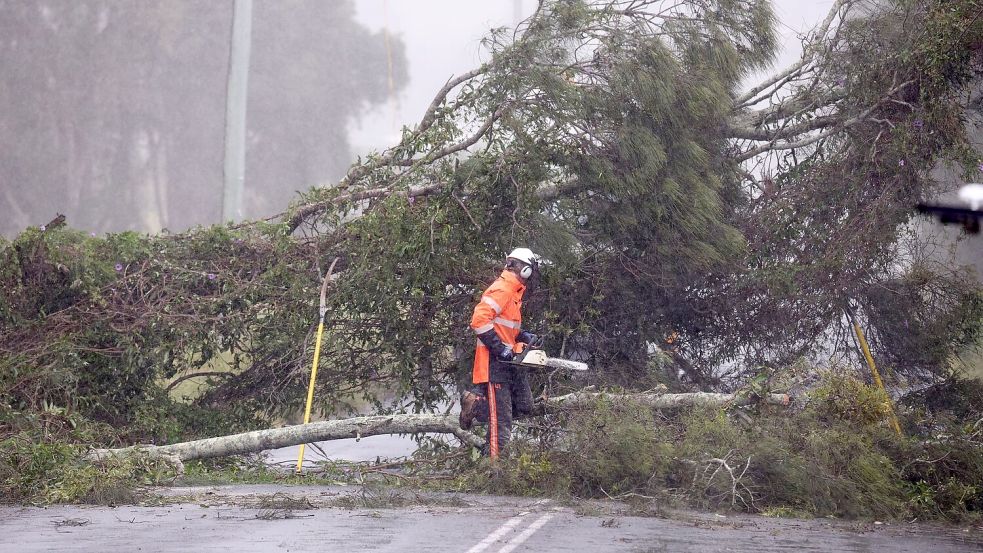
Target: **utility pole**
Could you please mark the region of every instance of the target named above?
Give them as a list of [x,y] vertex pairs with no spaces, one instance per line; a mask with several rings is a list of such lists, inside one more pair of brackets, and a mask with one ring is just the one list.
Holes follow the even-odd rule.
[[231,42],[227,92],[227,106],[225,140],[224,180],[223,199],[223,222],[237,222],[243,219],[243,198],[245,163],[245,143],[248,76],[251,40],[252,0],[234,0],[233,13],[233,25]]

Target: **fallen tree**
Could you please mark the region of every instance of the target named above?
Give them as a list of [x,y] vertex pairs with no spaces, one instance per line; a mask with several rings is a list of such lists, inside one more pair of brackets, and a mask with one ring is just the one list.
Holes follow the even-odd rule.
[[[467,445],[479,447],[484,443],[483,439],[459,427],[457,416],[434,414],[397,414],[393,415],[370,416],[324,421],[273,429],[268,429],[160,446],[138,445],[115,449],[95,449],[86,456],[86,460],[95,461],[138,453],[170,460],[180,467],[183,461],[243,454],[315,442],[387,434],[445,433],[454,435]],[[739,393],[733,394],[703,392],[687,393],[657,393],[615,394],[599,392],[578,392],[546,399],[543,403],[546,408],[585,409],[600,401],[631,402],[657,409],[669,409],[690,406],[716,406],[745,405],[758,400],[753,396]],[[787,406],[791,402],[787,394],[769,394],[760,400],[770,404]]]
[[317,422],[272,429],[268,429],[160,446],[138,445],[115,449],[95,449],[86,456],[86,460],[99,461],[113,457],[140,453],[172,460],[184,461],[260,452],[266,450],[314,442],[388,434],[441,433],[454,434],[467,444],[479,446],[483,443],[480,438],[459,428],[457,418],[449,415],[429,414],[399,414],[395,415],[369,416]]
[[[730,389],[770,366],[778,370],[818,349],[839,355],[832,363],[857,361],[843,310],[851,305],[868,332],[874,354],[901,375],[946,374],[954,350],[978,337],[983,303],[977,285],[904,249],[912,203],[935,190],[928,169],[963,151],[960,96],[981,62],[983,27],[975,2],[895,2],[853,25],[844,11],[859,1],[840,1],[811,37],[801,62],[741,95],[743,76],[766,65],[774,52],[771,20],[765,0],[720,3],[691,0],[657,12],[659,2],[550,1],[514,34],[497,31],[489,38],[489,63],[446,83],[421,121],[392,148],[360,160],[338,186],[310,189],[291,209],[271,219],[149,237],[128,233],[98,237],[69,229],[57,218],[0,245],[0,438],[27,429],[0,452],[52,438],[52,427],[77,428],[92,420],[121,434],[65,440],[84,444],[155,443],[262,428],[300,408],[308,383],[319,287],[330,260],[340,258],[325,325],[315,407],[330,416],[363,399],[384,412],[412,402],[414,411],[434,409],[466,376],[474,340],[466,319],[509,248],[525,243],[554,262],[526,301],[524,324],[544,335],[550,352],[574,351],[594,368],[591,384],[640,389],[678,378],[705,390]],[[181,403],[182,384],[196,375],[208,379],[205,391]],[[386,406],[373,390],[398,390],[401,396]],[[897,259],[926,261],[907,274]],[[670,354],[671,367],[653,357],[654,346]],[[565,399],[571,406],[590,398],[576,394]]]

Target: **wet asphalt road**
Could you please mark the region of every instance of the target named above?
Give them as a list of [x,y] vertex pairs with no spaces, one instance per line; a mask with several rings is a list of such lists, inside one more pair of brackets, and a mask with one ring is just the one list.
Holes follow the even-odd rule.
[[[706,552],[839,551],[944,552],[983,551],[983,528],[959,528],[927,525],[855,523],[836,521],[784,519],[676,512],[667,518],[623,516],[593,505],[562,505],[547,500],[461,495],[436,495],[420,504],[398,508],[346,508],[330,503],[353,492],[352,488],[330,487],[236,486],[215,488],[179,488],[162,491],[165,495],[181,497],[181,503],[156,506],[92,507],[88,506],[0,507],[0,552],[116,551],[325,552],[455,552],[466,553],[526,551],[545,552]],[[262,508],[265,500],[290,496],[316,508],[285,510]]]

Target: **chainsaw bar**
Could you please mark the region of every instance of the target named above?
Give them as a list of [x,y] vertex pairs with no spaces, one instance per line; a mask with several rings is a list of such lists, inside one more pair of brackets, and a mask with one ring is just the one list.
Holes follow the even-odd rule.
[[545,366],[553,368],[566,370],[585,371],[589,369],[589,367],[586,363],[575,361],[558,358],[547,358],[546,364]]
[[531,349],[518,356],[512,363],[530,368],[551,368],[564,370],[585,371],[590,368],[586,363],[558,358],[554,358],[547,356],[543,350]]

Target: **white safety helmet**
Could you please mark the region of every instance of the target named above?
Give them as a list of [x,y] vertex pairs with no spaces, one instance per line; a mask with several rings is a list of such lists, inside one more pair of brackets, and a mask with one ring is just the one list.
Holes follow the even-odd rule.
[[524,265],[520,271],[519,276],[526,280],[531,277],[535,268],[537,267],[541,257],[533,252],[529,248],[519,248],[515,248],[507,257],[507,261],[513,259],[522,262]]

